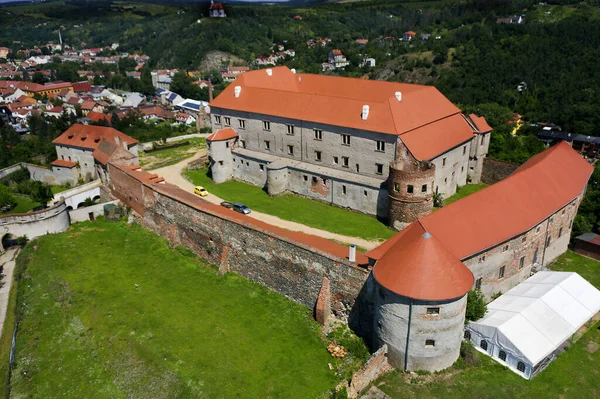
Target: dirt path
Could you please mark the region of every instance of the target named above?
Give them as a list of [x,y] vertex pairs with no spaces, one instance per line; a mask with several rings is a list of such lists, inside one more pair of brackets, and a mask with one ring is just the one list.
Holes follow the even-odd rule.
[[10,291],[13,279],[13,273],[15,265],[15,259],[19,251],[19,248],[9,248],[4,254],[0,255],[0,264],[3,268],[3,274],[5,275],[2,280],[4,284],[0,289],[0,334],[2,333],[3,327],[5,321],[9,298]]
[[[380,241],[370,241],[360,238],[341,235],[311,227],[301,224],[281,219],[277,217],[252,210],[249,216],[267,223],[293,231],[298,231],[349,244],[355,244],[368,250],[372,249],[379,245]],[[206,154],[206,150],[201,150],[193,157],[173,165],[153,170],[153,172],[165,178],[166,181],[183,189],[192,192],[194,188],[194,184],[187,180],[181,173],[186,166]],[[212,203],[218,204],[224,200],[212,194],[203,198]]]

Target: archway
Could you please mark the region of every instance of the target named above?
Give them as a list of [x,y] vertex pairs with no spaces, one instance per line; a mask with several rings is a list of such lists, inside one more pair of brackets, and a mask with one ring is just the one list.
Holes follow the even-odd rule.
[[13,246],[17,245],[17,237],[16,237],[10,233],[6,233],[2,238],[2,248],[5,250]]

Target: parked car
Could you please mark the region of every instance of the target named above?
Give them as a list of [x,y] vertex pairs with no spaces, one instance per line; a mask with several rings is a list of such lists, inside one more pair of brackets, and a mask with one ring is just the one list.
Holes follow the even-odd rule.
[[194,189],[194,193],[198,195],[203,197],[208,195],[208,193],[206,189],[201,186],[196,186]]
[[220,205],[227,208],[232,209],[240,213],[244,214],[248,214],[252,211],[245,205],[240,203],[232,203],[227,201],[223,201]]
[[231,209],[233,208],[233,203],[225,201],[224,201],[220,203],[220,205],[226,208]]

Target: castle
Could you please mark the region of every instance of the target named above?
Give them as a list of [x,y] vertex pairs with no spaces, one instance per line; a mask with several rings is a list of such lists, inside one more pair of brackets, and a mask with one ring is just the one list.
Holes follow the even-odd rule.
[[487,154],[491,129],[483,117],[464,115],[434,87],[298,73],[285,67],[251,71],[240,76],[210,103],[213,132],[224,130],[209,141],[209,159],[213,180],[220,183],[234,177],[265,188],[273,196],[289,191],[387,219],[390,225],[400,228],[432,211],[434,192],[446,197],[455,193],[457,186],[480,181],[484,158]]

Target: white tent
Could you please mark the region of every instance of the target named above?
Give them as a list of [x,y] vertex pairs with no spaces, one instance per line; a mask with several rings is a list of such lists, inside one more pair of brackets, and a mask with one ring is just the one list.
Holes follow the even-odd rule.
[[555,351],[600,310],[600,291],[576,273],[570,272],[560,272],[542,271],[534,275],[487,305],[488,312],[482,319],[468,324],[465,334],[478,350],[491,356],[526,378],[530,378],[553,359]]

